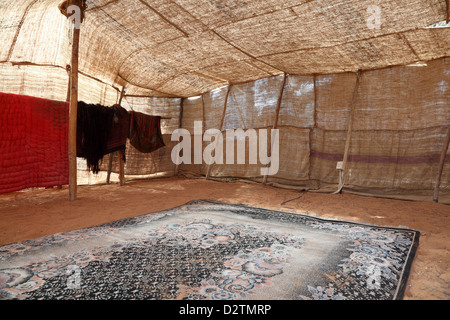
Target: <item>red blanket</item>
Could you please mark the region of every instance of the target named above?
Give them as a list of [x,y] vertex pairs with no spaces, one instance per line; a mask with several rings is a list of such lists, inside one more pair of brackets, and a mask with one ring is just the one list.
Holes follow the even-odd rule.
[[0,93],[0,193],[10,192],[32,187],[47,187],[68,184],[68,103],[20,95]]

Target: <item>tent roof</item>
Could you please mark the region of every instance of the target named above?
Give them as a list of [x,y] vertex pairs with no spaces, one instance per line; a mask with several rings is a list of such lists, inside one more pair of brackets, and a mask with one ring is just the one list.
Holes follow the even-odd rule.
[[[87,8],[81,29],[80,52],[80,73],[119,88],[126,85],[128,95],[137,95],[161,97],[186,97],[198,95],[229,83],[240,83],[281,74],[322,74],[381,68],[448,56],[450,51],[449,36],[450,28],[426,28],[430,25],[449,18],[446,0],[245,0],[86,0]],[[0,0],[0,63],[27,64],[65,68],[70,62],[70,31],[67,20],[59,11],[58,6],[63,0]]]

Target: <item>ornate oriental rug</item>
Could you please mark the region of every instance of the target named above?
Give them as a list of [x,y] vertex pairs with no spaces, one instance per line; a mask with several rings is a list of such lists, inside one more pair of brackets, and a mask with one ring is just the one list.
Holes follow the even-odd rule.
[[419,232],[402,228],[381,227],[342,221],[322,219],[300,214],[200,200],[168,210],[144,215],[98,226],[7,245],[0,247],[0,299],[120,299],[124,300],[135,299],[239,300],[355,299],[402,299],[410,267],[418,244]]

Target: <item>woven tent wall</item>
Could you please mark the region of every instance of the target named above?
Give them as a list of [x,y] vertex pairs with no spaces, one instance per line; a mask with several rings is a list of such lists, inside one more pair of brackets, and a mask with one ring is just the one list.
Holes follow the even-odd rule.
[[[434,189],[440,155],[447,133],[450,117],[449,93],[450,65],[447,58],[430,61],[424,66],[400,66],[362,72],[354,106],[353,129],[351,136],[346,190],[359,193],[411,199],[430,199]],[[340,73],[331,75],[297,76],[288,75],[282,97],[277,126],[280,131],[280,167],[278,173],[268,178],[268,184],[329,192],[336,191],[340,179],[335,164],[343,159],[352,104],[352,96],[356,80],[356,73]],[[221,117],[223,116],[223,144],[226,146],[226,129],[270,129],[273,125],[277,101],[282,83],[282,75],[231,87],[226,108],[223,103],[227,90],[224,88],[190,100],[184,107],[183,127],[193,132],[193,122],[203,118],[204,128],[220,128]],[[210,171],[210,178],[243,178],[262,183],[261,164],[249,165],[249,142],[246,146],[246,165],[213,164]],[[448,152],[441,182],[441,201],[448,202],[450,193],[449,156]],[[186,175],[206,175],[208,166],[191,164],[179,167]],[[227,148],[224,147],[224,160]]]
[[[428,28],[433,24],[450,19],[448,0],[240,0],[87,0],[84,20],[81,26],[79,65],[79,101],[111,105],[117,102],[124,86],[127,92],[121,104],[127,109],[163,116],[163,134],[168,146],[150,155],[142,155],[127,147],[126,175],[139,175],[180,171],[220,177],[242,178],[261,181],[259,164],[229,166],[197,164],[176,166],[170,161],[170,152],[175,143],[169,140],[173,130],[181,126],[193,133],[193,121],[202,121],[204,129],[268,129],[272,127],[283,76],[287,74],[277,123],[280,133],[280,170],[267,180],[272,184],[326,191],[335,190],[339,180],[336,162],[342,160],[357,69],[363,70],[354,108],[354,123],[345,188],[355,192],[417,198],[432,192],[438,168],[439,156],[450,119],[448,95],[449,72],[450,28]],[[63,0],[0,0],[0,91],[63,101],[67,101],[72,31],[66,18],[57,7]],[[450,174],[447,156],[441,181],[441,202],[448,198]],[[418,62],[426,62],[424,67],[407,66]],[[114,161],[113,172],[119,170]]]

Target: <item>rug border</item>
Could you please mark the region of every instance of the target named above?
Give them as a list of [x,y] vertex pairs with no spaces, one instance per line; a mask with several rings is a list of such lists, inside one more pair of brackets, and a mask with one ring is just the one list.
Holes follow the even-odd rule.
[[411,245],[407,260],[405,263],[401,276],[401,279],[399,279],[399,285],[398,285],[396,293],[394,297],[394,300],[403,300],[404,295],[406,290],[407,284],[414,259],[415,258],[419,243],[420,232],[414,230],[414,240],[412,244]]
[[386,225],[378,225],[369,223],[361,222],[357,222],[340,219],[331,218],[325,217],[321,217],[313,215],[291,211],[276,209],[269,209],[246,204],[238,203],[233,203],[221,201],[205,199],[198,199],[196,200],[191,200],[183,204],[175,206],[170,208],[147,213],[142,214],[131,217],[116,220],[97,225],[87,227],[78,229],[70,230],[72,231],[92,228],[96,228],[101,226],[105,226],[121,221],[131,220],[135,218],[153,214],[162,213],[188,205],[193,204],[199,204],[203,202],[214,204],[225,205],[240,206],[245,207],[249,209],[257,209],[266,211],[270,212],[270,211],[279,213],[297,215],[305,217],[310,219],[314,219],[319,220],[325,222],[339,222],[356,225],[360,225],[370,227],[380,228],[414,232],[418,235],[420,234],[420,231],[403,226],[398,226],[398,227]]
[[321,217],[309,214],[277,209],[269,209],[246,204],[238,203],[232,203],[220,201],[203,199],[196,200],[192,200],[182,205],[173,207],[174,208],[153,212],[158,213],[181,207],[189,204],[198,202],[199,203],[204,202],[216,204],[220,204],[241,206],[246,207],[250,209],[258,209],[266,211],[274,211],[280,213],[286,213],[290,214],[303,216],[309,218],[323,221],[328,222],[341,222],[349,224],[360,225],[371,227],[376,227],[386,229],[390,229],[407,231],[411,231],[420,234],[420,231],[406,227],[402,226],[397,227],[385,225],[379,225],[362,222],[357,222],[340,219],[331,218],[325,217]]

